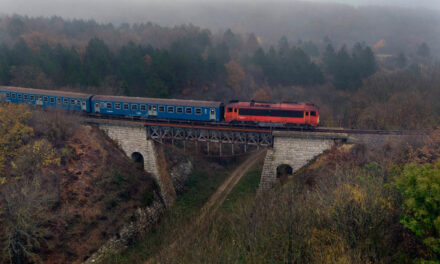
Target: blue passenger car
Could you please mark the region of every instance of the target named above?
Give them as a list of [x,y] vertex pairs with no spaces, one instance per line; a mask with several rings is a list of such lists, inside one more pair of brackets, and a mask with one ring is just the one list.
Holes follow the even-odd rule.
[[113,115],[148,118],[151,119],[172,119],[183,120],[206,121],[223,121],[224,107],[222,102],[189,100],[167,99],[131,97],[119,96],[112,96],[94,95],[91,100],[92,106],[92,112],[97,113]]
[[85,94],[79,93],[48,90],[25,88],[18,87],[0,86],[0,101],[4,101],[14,103],[25,103],[33,105],[39,105],[45,107],[54,107],[72,110],[90,112],[91,108],[90,99],[93,96],[90,94]]

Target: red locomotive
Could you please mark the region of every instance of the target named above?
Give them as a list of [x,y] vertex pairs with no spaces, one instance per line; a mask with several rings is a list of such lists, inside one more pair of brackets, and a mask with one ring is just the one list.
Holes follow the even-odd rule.
[[232,102],[225,107],[225,122],[240,122],[257,123],[260,125],[293,125],[308,127],[316,127],[319,123],[319,112],[317,107],[312,103],[269,103],[252,101],[250,102]]

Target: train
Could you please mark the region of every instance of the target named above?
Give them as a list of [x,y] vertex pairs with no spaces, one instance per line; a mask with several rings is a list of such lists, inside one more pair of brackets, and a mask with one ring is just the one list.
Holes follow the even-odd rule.
[[301,103],[289,102],[275,103],[251,101],[231,101],[226,104],[216,101],[151,98],[121,96],[99,95],[81,93],[6,86],[0,86],[0,101],[12,103],[22,103],[82,112],[92,115],[97,115],[109,117],[120,117],[137,118],[149,120],[175,120],[201,122],[224,122],[232,124],[251,124],[264,127],[283,126],[295,126],[313,128],[319,125],[319,108],[312,103]]

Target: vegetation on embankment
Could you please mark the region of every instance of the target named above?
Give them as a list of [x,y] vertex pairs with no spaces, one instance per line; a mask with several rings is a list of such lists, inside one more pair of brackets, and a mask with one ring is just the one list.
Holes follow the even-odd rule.
[[[156,258],[156,262],[165,263],[363,263],[435,263],[439,261],[440,177],[438,157],[440,159],[440,130],[435,130],[428,139],[404,138],[375,147],[360,145],[336,147],[326,153],[314,163],[297,173],[284,185],[254,199],[238,199],[200,225],[201,229],[192,234],[185,234],[184,242]],[[166,242],[181,236],[187,226],[183,223],[172,233],[162,233]],[[140,254],[150,247],[139,247],[134,250]],[[132,262],[141,263],[145,259],[132,257]],[[114,263],[126,263],[117,259]],[[250,172],[247,177],[252,178]]]
[[144,207],[150,204],[155,186],[150,176],[134,166],[117,147],[99,130],[86,126],[81,126],[77,118],[64,112],[31,110],[27,105],[0,105],[0,263],[79,263],[96,251],[106,240],[114,235],[129,220],[136,208]]
[[240,180],[234,187],[225,200],[221,206],[221,210],[231,210],[235,205],[240,203],[249,199],[254,199],[257,192],[261,177],[262,168],[263,166],[263,162],[261,162],[252,167]]
[[[160,253],[162,249],[166,248],[174,242],[181,235],[189,231],[188,227],[191,227],[200,216],[200,210],[203,206],[217,189],[226,179],[235,166],[240,163],[241,158],[231,158],[223,160],[208,160],[195,156],[194,161],[196,165],[194,170],[189,177],[185,189],[177,199],[176,203],[163,217],[160,223],[153,232],[140,241],[136,243],[121,254],[114,255],[105,260],[106,263],[142,263]],[[194,232],[199,228],[196,225]],[[192,233],[187,235],[193,235]]]

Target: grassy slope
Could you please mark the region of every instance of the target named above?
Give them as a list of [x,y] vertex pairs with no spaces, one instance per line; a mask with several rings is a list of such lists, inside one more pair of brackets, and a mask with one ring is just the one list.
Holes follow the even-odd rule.
[[184,190],[184,194],[178,197],[177,201],[172,210],[165,215],[156,229],[143,240],[137,243],[131,247],[122,254],[113,256],[108,259],[105,263],[141,263],[158,253],[161,248],[172,243],[185,226],[191,224],[194,219],[199,216],[199,211],[209,198],[227,177],[230,171],[232,171],[238,161],[225,162],[221,165],[215,162],[208,162],[198,157],[195,162],[195,170],[190,176]]
[[221,208],[224,210],[230,210],[238,203],[245,200],[252,199],[255,197],[260,181],[263,163],[261,163],[256,165],[248,171],[233,189],[226,199]]

